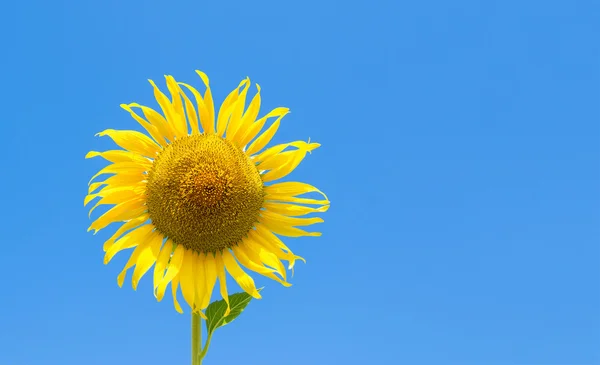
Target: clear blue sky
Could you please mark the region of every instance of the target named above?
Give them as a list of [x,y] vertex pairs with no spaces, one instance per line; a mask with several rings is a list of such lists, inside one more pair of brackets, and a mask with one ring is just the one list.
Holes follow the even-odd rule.
[[261,84],[265,110],[282,105],[292,108],[275,142],[310,138],[322,144],[291,177],[323,188],[333,203],[322,227],[323,237],[286,241],[309,262],[298,266],[291,289],[265,280],[264,300],[254,301],[238,321],[218,332],[205,364],[327,364],[399,364],[600,365],[600,4],[596,1],[181,1],[33,1],[2,4],[0,30],[2,77],[0,132],[3,138],[0,188],[3,278],[0,305],[0,365],[189,364],[189,316],[176,314],[169,299],[157,304],[151,293],[151,279],[145,278],[135,293],[128,284],[119,290],[115,280],[128,255],[121,255],[107,267],[103,265],[102,243],[110,231],[91,236],[83,200],[89,179],[103,162],[84,160],[86,151],[110,148],[110,143],[93,135],[106,128],[127,129],[138,126],[118,104],[134,101],[155,106],[147,77],[161,82],[164,73],[200,86],[195,69],[208,73],[216,100],[220,101],[245,76]]

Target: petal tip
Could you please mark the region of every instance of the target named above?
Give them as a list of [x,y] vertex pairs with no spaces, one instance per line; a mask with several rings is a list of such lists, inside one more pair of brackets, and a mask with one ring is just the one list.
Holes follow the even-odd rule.
[[86,159],[92,158],[98,156],[99,154],[98,152],[94,151],[90,151],[86,153],[85,158]]

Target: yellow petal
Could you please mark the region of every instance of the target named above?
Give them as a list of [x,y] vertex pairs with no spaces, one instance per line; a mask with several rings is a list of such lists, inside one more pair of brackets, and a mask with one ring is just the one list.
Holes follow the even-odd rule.
[[280,153],[268,159],[268,160],[257,165],[258,169],[266,171],[269,170],[274,170],[283,166],[287,164],[291,161],[297,158],[302,154],[302,158],[306,152],[302,150],[296,150],[292,151],[288,151]]
[[184,86],[191,91],[195,98],[200,118],[200,124],[202,125],[202,129],[204,133],[214,133],[214,123],[210,119],[211,117],[202,97],[198,91],[198,90],[191,86],[185,83],[178,83],[183,86]]
[[[186,113],[191,129],[191,135],[197,135],[201,133],[199,129],[198,118],[195,107],[183,90],[179,87],[179,91],[184,100],[186,108]],[[190,89],[196,98],[196,103],[199,104],[199,97],[201,102],[202,102],[201,98],[197,90],[190,86],[184,83],[178,82],[178,85],[182,85]]]
[[133,273],[132,280],[132,285],[134,290],[136,290],[138,285],[139,281],[143,276],[151,267],[155,263],[157,259],[162,245],[164,240],[164,236],[158,232],[154,231],[147,239],[150,244],[144,248],[140,253]]
[[157,126],[147,121],[141,117],[132,109],[132,105],[122,104],[121,103],[120,107],[129,112],[132,117],[138,122],[159,145],[163,147],[167,145],[167,143],[160,130]]
[[275,197],[295,197],[304,194],[314,192],[321,194],[326,200],[328,200],[327,196],[321,191],[315,187],[311,185],[305,183],[297,182],[282,182],[265,187],[265,193],[270,196]]
[[321,146],[317,143],[313,143],[301,141],[288,142],[290,143],[279,144],[269,148],[261,153],[257,155],[252,157],[253,161],[262,163],[267,162],[271,159],[282,153],[286,149],[290,147],[296,148],[296,150],[292,150],[289,152],[293,152],[299,150],[309,152]]
[[287,196],[267,195],[265,197],[265,201],[289,202],[301,204],[316,205],[328,205],[331,203],[327,200],[324,200],[304,198],[299,198]]
[[[182,116],[184,115],[183,105],[181,99],[179,91],[179,87],[177,86],[177,82],[172,75],[165,75],[166,84],[172,98],[171,103],[175,112]],[[183,128],[186,129],[188,128]]]
[[141,109],[144,116],[150,123],[156,127],[161,135],[172,142],[175,136],[175,132],[173,128],[166,120],[162,115],[153,109],[136,103],[131,103],[127,105],[133,108],[133,107]]
[[294,204],[276,203],[271,203],[267,202],[263,204],[263,207],[272,212],[288,216],[300,216],[312,213],[318,213],[327,212],[329,205],[322,206],[317,208],[302,206]]
[[196,271],[194,275],[195,293],[194,301],[196,310],[200,311],[202,302],[206,293],[205,268],[205,253],[201,253],[195,256],[196,262],[196,266],[195,264]]
[[[295,155],[303,155],[319,147],[321,145],[317,143],[307,143],[303,141],[298,141],[290,143],[284,144],[272,147],[254,158],[253,162],[260,162],[259,169],[264,170],[269,170],[284,164],[293,159]],[[283,152],[282,151],[289,147],[295,147],[296,149]]]
[[237,100],[239,96],[239,87],[243,84],[239,84],[237,88],[232,91],[226,98],[222,104],[219,110],[217,121],[217,135],[222,137],[226,130],[230,117],[235,106]]
[[259,218],[259,222],[263,224],[273,232],[277,234],[290,237],[311,236],[319,236],[322,234],[318,232],[309,232],[293,227],[296,225],[306,225],[323,222],[323,219],[317,217],[313,218],[295,218],[285,217],[285,219],[277,217],[274,213],[269,213],[266,211],[261,212],[262,217]]
[[233,141],[233,137],[239,128],[241,123],[241,118],[245,107],[246,97],[249,86],[249,80],[248,78],[242,82],[239,87],[243,87],[243,88],[233,107],[227,128],[226,133],[226,138]]
[[290,110],[287,108],[280,107],[274,109],[266,115],[260,119],[255,122],[246,129],[243,135],[240,140],[240,145],[243,146],[247,145],[251,140],[255,138],[257,134],[261,131],[265,124],[268,119],[274,117],[278,117],[277,122],[283,118]]
[[166,77],[165,75],[167,87],[171,95],[172,103],[172,110],[174,119],[172,122],[179,138],[188,135],[188,129],[180,93],[180,89],[177,84],[176,80],[171,76],[167,75]]
[[144,214],[139,217],[134,219],[129,220],[119,227],[115,233],[104,243],[103,247],[103,251],[107,251],[121,235],[128,231],[136,228],[144,223],[149,219],[149,215]]
[[247,155],[252,155],[263,149],[270,141],[273,137],[278,129],[280,124],[281,116],[264,132],[249,146],[246,152]]
[[143,249],[149,245],[149,241],[143,241],[135,248],[125,266],[117,278],[117,282],[119,287],[122,287],[125,277],[127,270],[128,270],[134,266],[137,261],[138,258]]
[[103,168],[90,179],[90,184],[97,177],[104,174],[118,174],[126,176],[136,176],[143,180],[144,176],[144,172],[148,169],[146,167],[137,163],[131,162],[122,162],[108,165]]
[[98,197],[103,197],[103,204],[117,204],[123,201],[129,200],[142,195],[145,193],[145,184],[135,184],[137,185],[121,186],[117,187],[107,186],[102,189],[97,193],[87,195],[84,199],[84,206],[86,206],[89,202]]
[[[119,188],[119,190],[111,192],[106,197],[102,197],[89,211],[88,218],[89,218],[94,210],[99,206],[103,205],[120,204],[121,202],[133,200],[138,200],[141,202],[144,200],[143,195],[143,191],[141,194],[138,190],[123,188]],[[84,203],[88,202],[96,197],[101,195],[97,194],[93,194],[86,197]]]
[[190,250],[186,250],[184,255],[183,264],[179,275],[180,277],[181,289],[185,300],[191,309],[194,310],[195,290],[195,282],[196,262],[197,258],[195,253]]
[[121,150],[111,150],[102,152],[92,151],[87,153],[85,157],[86,159],[95,157],[99,156],[113,163],[124,162],[134,162],[149,168],[152,166],[152,161],[138,154],[132,152]]
[[256,299],[260,299],[261,297],[257,290],[255,286],[254,281],[251,277],[242,270],[232,255],[228,250],[224,250],[222,254],[223,261],[226,268],[229,273],[243,290]]
[[271,230],[277,234],[284,236],[291,237],[296,237],[307,236],[316,237],[321,236],[321,232],[308,232],[301,229],[284,225],[277,223],[261,221],[266,226]]
[[[282,251],[277,248],[273,249],[264,245],[261,245],[254,237],[250,236],[244,240],[243,246],[249,259],[257,263],[263,263],[277,272],[285,280],[287,280],[285,268],[277,255],[276,256],[277,251]],[[285,253],[281,252],[282,259],[287,259]]]
[[164,95],[152,80],[148,80],[153,87],[154,91],[154,96],[165,116],[167,123],[172,131],[174,132],[175,136],[179,138],[183,137],[186,133],[180,130],[180,118],[176,112],[173,106],[165,94]]
[[113,193],[117,193],[122,191],[126,189],[133,190],[138,194],[143,193],[146,187],[146,183],[141,181],[133,184],[129,184],[126,186],[113,186],[109,185],[105,186],[99,191],[96,193],[87,195],[84,201],[84,206],[95,197],[107,197],[113,194]]
[[212,253],[211,255],[210,253],[206,255],[204,263],[205,267],[205,275],[206,289],[204,297],[201,303],[201,309],[205,309],[210,303],[210,301],[217,277],[217,266],[215,258]]
[[165,276],[161,279],[157,287],[156,297],[158,301],[161,301],[164,295],[168,283],[172,281],[180,272],[183,264],[183,260],[185,255],[185,250],[183,246],[177,245],[174,251],[170,261],[168,264],[167,269]]
[[248,269],[256,272],[273,280],[278,282],[284,286],[288,287],[292,285],[273,274],[277,270],[270,269],[258,263],[250,259],[246,251],[247,246],[243,244],[237,246],[232,249],[236,257],[241,264]]
[[265,248],[267,251],[272,253],[280,259],[288,261],[288,269],[292,269],[296,260],[300,260],[306,263],[305,259],[292,253],[292,251],[276,236],[262,224],[256,225],[256,230],[250,231],[249,237],[253,239],[253,242]]
[[[90,183],[88,189],[88,194],[90,194],[92,193],[100,187],[104,185],[105,185],[109,184],[105,182],[96,182],[94,183]],[[110,177],[114,177],[116,176],[112,176]]]
[[124,149],[147,157],[154,158],[161,150],[160,146],[146,135],[136,131],[107,129],[97,134],[97,136],[108,136],[119,146]]
[[[320,144],[301,141],[295,141],[289,143],[281,144],[271,147],[256,156],[252,156],[253,161],[260,164],[261,169],[266,170],[271,169],[271,167],[265,167],[268,165],[274,160],[279,160],[278,163],[280,164],[290,159],[289,156],[299,151],[304,152],[310,152],[320,146]],[[296,149],[283,152],[285,150],[290,147],[294,147]]]
[[220,293],[223,299],[227,303],[227,307],[226,311],[224,315],[225,316],[229,315],[230,311],[230,307],[228,294],[226,280],[225,266],[223,260],[222,254],[218,252],[215,256],[215,260],[217,273],[220,285]]
[[209,124],[205,128],[205,133],[213,133],[215,132],[214,128],[215,120],[214,104],[208,78],[206,74],[196,69],[196,73],[200,76],[206,88],[204,96],[204,104],[208,112],[209,116],[207,120]]
[[265,160],[280,153],[288,147],[295,145],[297,146],[301,146],[301,143],[307,144],[301,140],[296,142],[276,145],[269,148],[261,153],[257,155],[252,157],[253,162],[257,163],[261,163]]
[[106,251],[104,259],[104,265],[108,264],[117,253],[121,251],[129,248],[134,247],[139,245],[147,240],[148,236],[154,228],[154,225],[148,224],[138,228],[134,230],[125,235],[118,240]]
[[167,265],[171,256],[173,252],[174,246],[173,242],[169,238],[165,243],[160,252],[156,261],[156,264],[154,268],[153,279],[153,286],[155,295],[156,297],[156,290],[160,282],[164,276]]
[[145,178],[142,171],[138,174],[130,175],[124,174],[120,174],[114,175],[107,177],[105,181],[95,183],[91,183],[88,188],[88,194],[90,194],[105,184],[108,187],[120,187],[130,185],[137,185],[137,183],[143,182]]
[[179,283],[179,275],[178,275],[173,278],[171,282],[172,288],[172,293],[174,304],[174,306],[177,312],[182,313],[183,313],[183,311],[177,299],[177,291]]
[[[262,175],[263,182],[269,182],[275,180],[280,179],[286,176],[294,170],[302,161],[306,155],[307,151],[301,150],[297,150],[291,155],[285,157],[289,157],[288,161],[272,169],[268,172]],[[259,169],[261,169],[260,166],[259,164]]]
[[286,253],[292,253],[290,249],[272,232],[266,227],[262,224],[257,224],[254,231],[253,229],[249,234],[249,237],[253,239],[253,241],[262,245],[270,252],[282,251]]
[[265,210],[261,211],[261,215],[264,220],[274,221],[275,222],[291,226],[305,226],[323,222],[323,219],[319,217],[302,218],[290,217],[286,216],[270,211]]
[[146,207],[143,203],[143,200],[136,198],[117,205],[110,209],[92,223],[88,229],[88,231],[93,230],[97,231],[104,228],[113,222],[124,221],[136,218],[146,211]]
[[258,92],[253,98],[248,107],[246,111],[243,115],[236,130],[233,130],[231,135],[228,134],[228,139],[232,141],[242,147],[241,141],[248,129],[255,121],[258,115],[260,108],[261,101],[260,92],[260,87],[257,83],[256,85]]

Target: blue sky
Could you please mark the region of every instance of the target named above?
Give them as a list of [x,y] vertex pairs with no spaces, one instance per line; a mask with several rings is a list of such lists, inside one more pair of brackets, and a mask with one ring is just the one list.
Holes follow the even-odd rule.
[[333,202],[320,237],[286,241],[309,262],[298,267],[290,289],[265,281],[264,300],[254,301],[237,321],[217,332],[205,364],[454,364],[577,365],[600,364],[600,175],[600,3],[593,1],[353,1],[342,2],[221,1],[36,1],[3,3],[0,30],[2,77],[0,133],[3,137],[2,180],[3,280],[0,307],[0,364],[189,364],[189,316],[176,314],[169,299],[157,304],[151,293],[151,278],[145,278],[137,291],[117,288],[116,277],[128,255],[121,255],[107,267],[103,265],[102,243],[109,233],[85,233],[90,222],[82,205],[88,181],[103,162],[84,160],[86,151],[109,148],[112,144],[93,135],[106,128],[129,129],[138,126],[118,105],[134,101],[155,106],[148,77],[161,82],[165,73],[200,87],[195,68],[206,72],[219,102],[245,76],[261,84],[264,110],[282,105],[292,108],[274,142],[311,138],[323,146],[307,158],[291,177],[321,187]]

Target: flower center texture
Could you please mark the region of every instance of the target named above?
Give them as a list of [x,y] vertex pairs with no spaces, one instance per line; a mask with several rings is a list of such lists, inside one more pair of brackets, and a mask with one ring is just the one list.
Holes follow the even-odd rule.
[[241,241],[249,232],[258,220],[264,199],[263,182],[255,165],[243,151],[230,142],[216,135],[203,134],[187,136],[176,140],[164,148],[156,158],[147,179],[147,206],[150,218],[157,230],[175,243],[197,252],[216,252],[233,246]]

